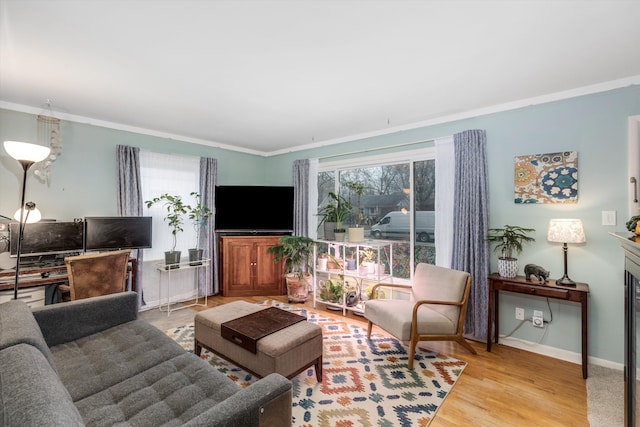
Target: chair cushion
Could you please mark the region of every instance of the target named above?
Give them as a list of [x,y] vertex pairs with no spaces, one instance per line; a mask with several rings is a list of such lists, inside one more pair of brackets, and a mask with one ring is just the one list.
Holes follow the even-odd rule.
[[[410,301],[429,300],[457,302],[461,302],[464,295],[467,279],[470,275],[466,272],[436,266],[424,263],[421,263],[416,266]],[[438,306],[432,305],[429,307],[445,316],[451,321],[456,323],[459,315],[459,308],[454,306]]]
[[[410,301],[396,300],[369,300],[365,305],[364,317],[399,339],[403,341],[409,341],[411,337],[411,329],[412,315],[414,303]],[[431,308],[433,306],[423,305],[418,312],[418,334],[455,334],[457,322],[453,322],[443,314]]]

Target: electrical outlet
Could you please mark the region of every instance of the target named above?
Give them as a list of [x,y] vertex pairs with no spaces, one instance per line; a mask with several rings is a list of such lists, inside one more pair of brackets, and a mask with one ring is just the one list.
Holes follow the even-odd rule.
[[516,320],[524,320],[524,309],[519,307],[516,307],[515,312],[515,316]]
[[537,327],[542,328],[544,327],[543,312],[539,310],[534,310],[532,321],[533,326]]

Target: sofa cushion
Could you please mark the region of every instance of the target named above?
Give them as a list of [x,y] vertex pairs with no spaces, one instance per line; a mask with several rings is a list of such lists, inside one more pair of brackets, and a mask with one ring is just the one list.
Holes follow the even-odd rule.
[[42,333],[30,309],[24,301],[16,300],[12,300],[7,302],[0,304],[0,350],[19,343],[24,343],[29,344],[37,348],[44,356],[48,361],[55,371],[55,365],[53,361],[52,355],[46,343]]
[[40,350],[29,344],[19,344],[0,350],[0,414],[0,425],[7,426],[83,426],[83,421],[69,394],[59,379],[55,371]]
[[163,332],[143,321],[135,320],[77,340],[52,347],[51,351],[61,379],[74,401],[77,401],[107,389],[116,384],[143,372],[165,361],[185,353],[179,344],[167,337]]
[[110,387],[103,391],[75,402],[87,426],[108,426],[120,423],[139,426],[179,426],[205,412],[239,391],[239,387],[223,374],[209,366],[207,362],[190,353],[184,353]]

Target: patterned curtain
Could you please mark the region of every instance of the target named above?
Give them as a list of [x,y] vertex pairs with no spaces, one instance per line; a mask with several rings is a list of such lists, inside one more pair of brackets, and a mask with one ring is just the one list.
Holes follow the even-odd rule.
[[[119,216],[143,216],[143,205],[140,174],[139,148],[121,145],[117,145],[117,152],[118,182],[118,196],[117,211]],[[143,255],[143,251],[139,250],[132,250],[131,256],[137,258],[137,283],[138,303],[139,307],[145,306],[142,275]]]
[[473,279],[465,325],[465,332],[480,340],[486,340],[488,289],[487,278],[489,271],[489,252],[486,237],[488,229],[488,172],[486,150],[486,134],[484,130],[468,130],[454,135],[455,165],[455,175],[453,235],[452,268],[469,272]]
[[308,159],[303,159],[293,161],[293,169],[294,203],[294,235],[301,236],[309,236],[308,231],[309,184],[309,169],[310,167]]
[[[199,240],[204,251],[203,257],[211,259],[209,269],[198,269],[199,273],[199,280],[198,284],[200,294],[207,291],[207,295],[218,294],[219,290],[218,270],[216,267],[218,264],[218,256],[217,239],[215,235],[215,215],[211,215],[207,220],[205,226],[200,228],[200,233]],[[206,206],[213,212],[215,212],[215,189],[217,173],[217,159],[202,157],[200,160],[200,177],[199,192],[201,196],[201,203]]]

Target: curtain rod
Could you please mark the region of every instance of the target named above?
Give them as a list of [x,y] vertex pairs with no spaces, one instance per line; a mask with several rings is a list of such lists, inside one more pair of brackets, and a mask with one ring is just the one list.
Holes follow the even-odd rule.
[[434,142],[437,138],[433,138],[431,139],[421,140],[381,147],[371,148],[343,153],[324,156],[318,157],[318,160],[324,160],[332,158],[352,155],[385,150],[390,149],[403,147],[408,146],[421,144],[430,142]]

